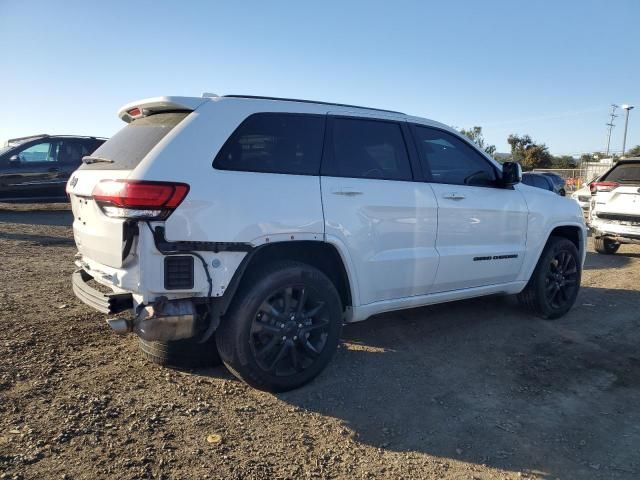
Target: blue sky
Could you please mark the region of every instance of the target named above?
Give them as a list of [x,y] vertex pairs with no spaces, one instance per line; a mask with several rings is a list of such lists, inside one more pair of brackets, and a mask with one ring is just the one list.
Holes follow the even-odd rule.
[[[458,127],[482,126],[487,140],[506,152],[509,133],[527,134],[548,145],[554,155],[599,150],[605,148],[609,103],[640,104],[640,38],[636,30],[640,15],[640,0],[514,1],[333,1],[187,2],[111,0],[107,2],[0,0],[0,49],[3,67],[0,79],[0,144],[10,137],[39,133],[67,133],[110,136],[122,126],[115,113],[120,106],[135,99],[160,95],[199,95],[206,92],[279,96],[314,99],[387,108],[430,118]],[[640,108],[631,112],[627,145],[640,144]],[[619,117],[612,138],[612,150],[621,150],[623,119]]]

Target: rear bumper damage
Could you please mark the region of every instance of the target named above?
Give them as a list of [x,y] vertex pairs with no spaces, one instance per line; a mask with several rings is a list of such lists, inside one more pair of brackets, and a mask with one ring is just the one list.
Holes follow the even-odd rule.
[[117,293],[105,294],[90,286],[88,282],[93,280],[93,276],[84,270],[80,269],[75,271],[72,275],[72,285],[75,296],[84,303],[101,312],[107,314],[116,314],[133,308],[133,298],[131,293]]
[[605,238],[619,243],[628,244],[640,244],[640,226],[636,225],[630,225],[620,222],[616,222],[594,221],[593,218],[590,225],[594,238]]
[[[162,297],[149,305],[138,307],[134,318],[110,318],[106,320],[111,329],[115,332],[121,334],[134,333],[141,338],[147,341],[166,341],[190,338],[196,334],[198,315],[194,301],[186,299],[168,301],[166,297]],[[104,294],[87,283],[94,278],[84,270],[78,270],[72,274],[72,282],[73,290],[78,299],[89,306],[103,313],[111,315],[133,310],[134,305],[132,293],[118,293]]]

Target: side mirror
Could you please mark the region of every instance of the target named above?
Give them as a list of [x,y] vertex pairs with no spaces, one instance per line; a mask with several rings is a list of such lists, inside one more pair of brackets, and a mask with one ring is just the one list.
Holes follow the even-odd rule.
[[504,162],[502,170],[502,184],[505,186],[512,186],[521,182],[522,180],[522,170],[520,164],[516,162]]
[[12,166],[19,166],[20,164],[20,159],[18,155],[12,155],[9,159],[9,165]]

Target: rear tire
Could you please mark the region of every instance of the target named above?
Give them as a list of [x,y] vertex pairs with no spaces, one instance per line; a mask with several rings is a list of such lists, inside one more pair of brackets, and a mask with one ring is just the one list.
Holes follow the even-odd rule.
[[145,341],[139,337],[139,346],[144,357],[154,363],[163,366],[179,368],[201,368],[217,366],[222,363],[218,354],[215,341],[215,337],[212,338],[203,343],[198,343],[198,338],[192,338],[180,340],[162,342],[158,341]]
[[575,302],[579,291],[582,267],[579,254],[575,245],[566,238],[558,237],[551,237],[547,243],[539,259],[535,269],[526,287],[518,296],[518,300],[522,305],[533,313],[545,319],[553,319],[558,318],[568,312]]
[[330,279],[317,269],[303,263],[288,261],[268,264],[249,273],[237,293],[216,334],[218,350],[224,363],[235,376],[255,388],[270,391],[286,391],[302,386],[318,375],[329,362],[336,350],[342,326],[342,306],[339,294]]
[[594,239],[594,248],[598,253],[605,254],[615,254],[618,250],[620,246],[620,243],[615,242],[609,239],[603,237],[599,237]]

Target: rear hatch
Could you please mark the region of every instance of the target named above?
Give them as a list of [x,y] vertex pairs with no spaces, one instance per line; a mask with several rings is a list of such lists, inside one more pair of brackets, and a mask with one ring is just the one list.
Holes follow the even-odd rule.
[[594,212],[599,219],[607,221],[626,222],[634,224],[640,224],[640,161],[634,162],[628,162],[622,161],[613,168],[610,172],[597,182],[594,182],[593,187],[596,191]]
[[119,268],[123,266],[127,232],[125,226],[127,220],[126,209],[120,209],[118,215],[114,215],[93,197],[98,183],[109,184],[109,180],[121,181],[127,179],[131,173],[149,153],[174,128],[189,115],[192,109],[186,109],[186,105],[167,102],[169,105],[154,106],[155,110],[146,110],[144,101],[138,106],[134,106],[119,114],[123,119],[130,122],[90,156],[84,158],[81,167],[72,174],[67,185],[74,217],[73,227],[75,240],[79,251],[84,257],[104,265]]

